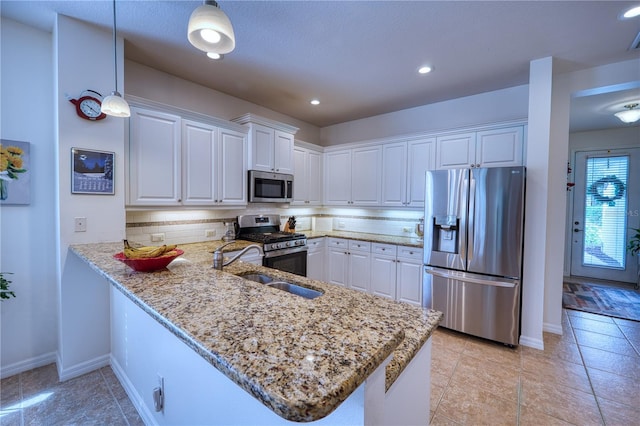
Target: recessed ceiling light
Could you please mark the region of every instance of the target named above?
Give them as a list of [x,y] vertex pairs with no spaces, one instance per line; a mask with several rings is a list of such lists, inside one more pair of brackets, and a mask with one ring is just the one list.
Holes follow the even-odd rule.
[[309,102],[313,105],[319,105],[320,103],[321,102],[317,99],[313,99]]
[[429,66],[423,66],[419,68],[418,71],[419,74],[426,74],[431,72],[432,70],[433,69]]
[[640,6],[636,6],[626,11],[622,16],[627,19],[633,18],[639,16],[640,16]]
[[209,52],[205,55],[211,59],[218,60],[222,59],[224,56],[224,55],[214,52]]

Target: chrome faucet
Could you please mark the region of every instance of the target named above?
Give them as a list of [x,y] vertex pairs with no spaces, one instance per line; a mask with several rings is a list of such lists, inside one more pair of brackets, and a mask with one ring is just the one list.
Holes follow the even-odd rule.
[[218,270],[222,270],[224,266],[228,266],[234,262],[250,250],[256,248],[260,255],[264,254],[262,247],[260,245],[254,244],[248,245],[232,258],[226,262],[224,262],[223,253],[222,249],[228,245],[229,245],[235,242],[231,241],[222,245],[215,250],[213,254],[213,267]]

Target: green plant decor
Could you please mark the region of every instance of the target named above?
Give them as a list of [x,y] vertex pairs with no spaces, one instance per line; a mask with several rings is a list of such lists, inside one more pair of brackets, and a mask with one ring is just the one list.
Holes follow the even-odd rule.
[[0,299],[8,299],[11,297],[16,297],[14,292],[9,290],[9,286],[11,282],[4,277],[5,274],[11,274],[9,273],[1,273],[0,271]]
[[626,248],[630,251],[632,255],[639,255],[640,257],[639,251],[640,253],[640,228],[636,229],[632,228],[635,232],[635,234],[630,240]]

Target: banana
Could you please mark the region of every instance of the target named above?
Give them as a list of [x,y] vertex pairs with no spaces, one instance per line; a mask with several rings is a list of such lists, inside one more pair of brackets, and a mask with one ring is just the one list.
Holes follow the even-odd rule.
[[129,245],[128,241],[124,239],[124,248],[123,252],[126,257],[132,259],[147,258],[151,258],[163,256],[174,255],[178,253],[174,251],[178,245],[172,244],[173,245],[153,246],[133,247]]

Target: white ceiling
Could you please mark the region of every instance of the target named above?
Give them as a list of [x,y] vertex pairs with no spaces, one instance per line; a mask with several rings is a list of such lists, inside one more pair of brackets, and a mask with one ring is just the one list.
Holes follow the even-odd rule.
[[[189,15],[202,1],[117,0],[117,34],[124,37],[126,58],[302,120],[320,127],[397,110],[528,83],[529,61],[550,56],[559,59],[559,71],[567,72],[640,57],[640,49],[629,49],[640,30],[640,18],[621,20],[618,15],[639,1],[231,1],[219,0],[220,6],[230,18],[236,35],[236,48],[221,61],[211,61],[188,43],[186,32]],[[112,1],[18,1],[2,0],[0,5],[3,16],[49,31],[53,28],[55,12],[92,23],[110,32],[112,20]],[[630,100],[640,100],[640,69],[637,82],[631,82],[627,90],[576,98],[572,104],[571,131],[610,128],[623,125],[612,114]],[[435,70],[429,75],[417,75],[416,70],[422,64],[430,64]],[[311,98],[321,99],[321,105],[315,107],[308,104]]]

